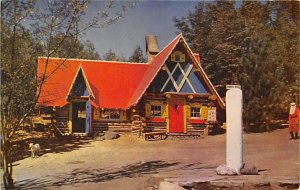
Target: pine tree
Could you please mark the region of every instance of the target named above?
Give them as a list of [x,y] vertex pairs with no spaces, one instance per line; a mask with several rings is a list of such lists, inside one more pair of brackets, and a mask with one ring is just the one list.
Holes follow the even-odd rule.
[[[94,46],[92,42],[88,40],[84,42],[83,42],[79,39],[75,37],[70,35],[65,37],[61,35],[57,35],[52,38],[53,43],[52,44],[50,49],[54,49],[57,45],[59,43],[65,38],[64,41],[51,56],[54,57],[67,58],[90,59],[95,60],[99,60],[100,56],[98,52],[96,51]],[[39,56],[44,56],[48,55],[46,49],[48,48],[41,45],[40,50]]]
[[130,63],[131,62],[140,63],[144,63],[146,61],[144,57],[143,58],[143,53],[141,48],[140,46],[136,46],[136,47],[133,53],[129,58]]
[[[288,2],[268,2],[264,3],[253,1],[244,1],[240,6],[236,6],[231,2],[221,2],[214,2],[200,3],[195,7],[195,11],[182,19],[175,19],[175,25],[186,37],[193,50],[201,54],[203,66],[208,75],[214,84],[220,84],[224,87],[225,84],[230,84],[237,81],[241,84],[244,96],[244,119],[247,127],[250,123],[255,123],[264,128],[277,119],[286,119],[290,101],[295,101],[295,96],[299,96],[299,52],[297,48],[299,47],[299,31],[296,26],[299,26],[299,14],[295,14],[295,6],[299,8],[299,4]],[[224,91],[218,89],[222,96]]]
[[[247,50],[241,60],[243,67],[243,76],[241,79],[243,87],[245,103],[244,116],[247,127],[250,122],[260,123],[262,129],[269,128],[269,124],[276,119],[285,119],[287,115],[289,104],[293,100],[293,96],[297,91],[297,75],[299,74],[298,53],[296,49],[298,42],[298,31],[296,25],[290,12],[287,8],[280,3],[276,2],[270,2],[264,5],[254,2],[244,2],[241,7],[241,11],[244,15],[247,29],[247,40],[246,44]],[[244,14],[252,12],[250,14]]]
[[117,55],[117,54],[110,49],[107,53],[105,53],[103,57],[104,57],[104,60],[109,61],[125,61],[125,58],[122,56]]
[[190,13],[188,17],[179,20],[175,18],[175,24],[187,39],[194,52],[198,52],[201,57],[202,66],[208,75],[213,84],[217,87],[221,96],[225,96],[225,88],[226,84],[230,84],[237,83],[237,80],[240,68],[239,67],[239,56],[243,53],[243,48],[240,40],[243,39],[243,33],[241,29],[243,26],[243,20],[239,18],[239,13],[235,8],[234,2],[229,2],[219,1],[212,3],[199,3],[196,7],[194,13]]

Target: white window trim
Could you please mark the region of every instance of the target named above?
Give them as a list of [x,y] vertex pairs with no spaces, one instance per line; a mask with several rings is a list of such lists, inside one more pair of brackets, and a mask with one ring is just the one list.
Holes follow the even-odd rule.
[[[193,66],[194,65],[190,64],[188,69],[186,73],[184,71],[180,64],[180,63],[177,62],[175,67],[173,69],[171,73],[170,71],[166,64],[164,64],[164,66],[169,77],[168,78],[163,86],[160,91],[161,92],[163,92],[167,85],[170,80],[171,80],[177,92],[180,92],[185,82],[186,81],[190,87],[192,89],[193,93],[197,93],[196,92],[189,79],[188,80],[188,76],[192,70]],[[179,85],[179,87],[173,77],[173,75],[174,73],[178,66],[183,75],[183,77]]]
[[[195,112],[192,112],[192,110],[193,108],[198,108],[199,109],[199,117],[192,117],[192,116],[190,118],[198,119],[201,118],[201,108],[198,107],[191,107],[190,109],[191,109],[191,115],[192,115],[192,113],[195,113]],[[196,112],[196,113],[198,113]]]
[[179,69],[180,69],[184,77],[183,78],[179,86],[180,90],[181,90],[183,86],[185,81],[187,81],[187,82],[192,90],[194,94],[195,92],[196,94],[196,92],[188,78],[188,76],[190,73],[193,67],[191,63],[186,73],[184,73],[184,71],[181,66],[182,65],[179,65]]

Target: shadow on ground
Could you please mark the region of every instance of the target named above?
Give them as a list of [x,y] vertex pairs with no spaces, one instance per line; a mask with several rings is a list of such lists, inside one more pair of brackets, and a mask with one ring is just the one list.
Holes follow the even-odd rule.
[[55,176],[50,175],[42,177],[35,179],[31,179],[19,181],[16,182],[16,187],[23,189],[38,189],[53,188],[68,185],[74,185],[84,183],[93,183],[109,181],[126,177],[128,178],[139,177],[148,174],[156,174],[162,169],[177,165],[180,163],[178,162],[167,162],[159,160],[154,161],[142,162],[124,166],[120,168],[110,169],[88,169],[90,168],[82,169],[76,169],[71,172],[67,173],[63,173]]
[[69,152],[80,148],[84,146],[85,147],[89,146],[90,142],[90,140],[82,138],[74,137],[64,137],[58,138],[54,137],[50,137],[50,135],[45,133],[41,133],[39,134],[33,134],[29,136],[23,137],[25,138],[20,138],[12,143],[12,154],[13,162],[24,159],[25,158],[30,157],[31,153],[29,149],[29,143],[34,143],[34,144],[38,143],[40,145],[41,149],[39,156],[40,156],[47,153],[60,153]]

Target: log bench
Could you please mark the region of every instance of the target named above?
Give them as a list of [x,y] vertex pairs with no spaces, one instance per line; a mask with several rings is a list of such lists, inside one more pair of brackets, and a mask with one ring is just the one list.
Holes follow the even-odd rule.
[[160,138],[160,140],[164,140],[168,137],[167,136],[166,132],[150,132],[146,133],[143,133],[143,134],[145,138],[145,140],[156,139]]

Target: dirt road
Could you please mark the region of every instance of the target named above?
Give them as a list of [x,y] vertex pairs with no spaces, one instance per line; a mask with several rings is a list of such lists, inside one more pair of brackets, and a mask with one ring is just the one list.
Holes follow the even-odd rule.
[[[143,189],[157,178],[177,177],[204,175],[215,176],[214,170],[218,166],[225,163],[225,145],[226,147],[225,135],[210,136],[194,140],[184,140],[146,141],[135,136],[126,135],[122,135],[119,139],[107,141],[89,141],[79,146],[75,149],[56,153],[47,153],[37,158],[28,158],[15,162],[14,173],[14,179],[17,186],[23,189],[130,189]],[[279,129],[269,133],[244,134],[244,161],[256,165],[260,171],[260,176],[242,176],[243,178],[251,180],[264,179],[299,179],[299,140],[289,140],[289,135],[287,129]]]

